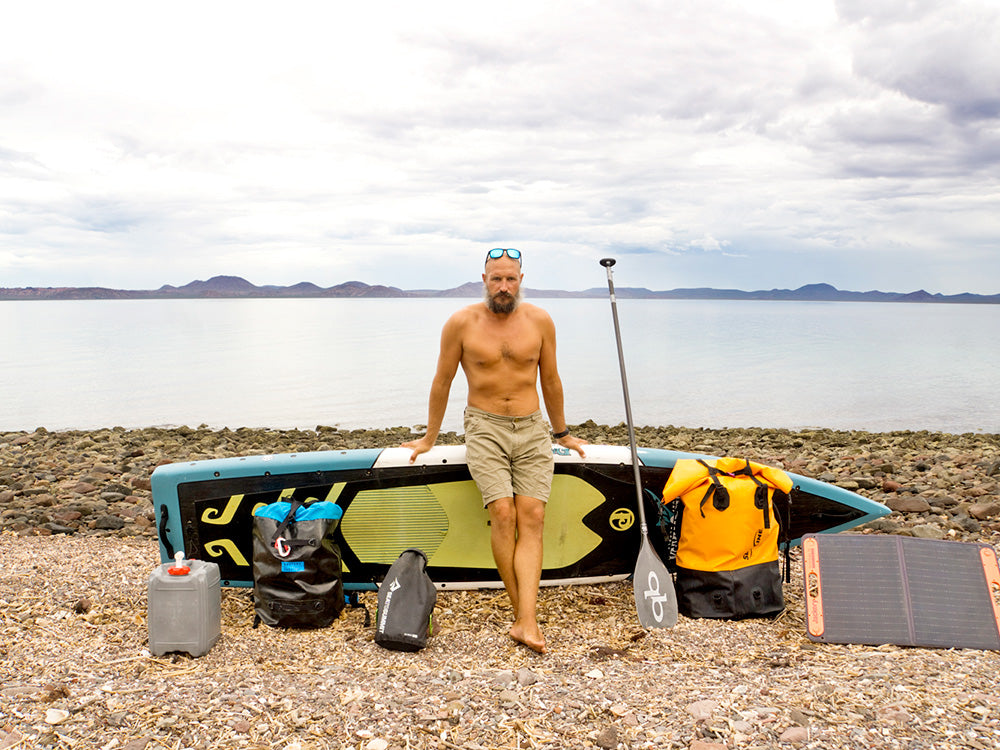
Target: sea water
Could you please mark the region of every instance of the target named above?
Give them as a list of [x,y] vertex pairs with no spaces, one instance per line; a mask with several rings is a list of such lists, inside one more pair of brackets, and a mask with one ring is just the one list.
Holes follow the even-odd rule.
[[[424,425],[443,323],[453,311],[474,299],[295,299],[0,302],[0,430],[127,428],[166,425],[311,429],[323,424],[348,429]],[[667,300],[617,300],[633,414],[636,425],[909,430],[1000,432],[1000,403],[996,386],[1000,369],[1000,305]],[[558,366],[564,386],[567,421],[617,424],[625,420],[621,381],[609,299],[538,299],[556,322]],[[461,372],[452,387],[444,429],[459,431],[467,391]]]

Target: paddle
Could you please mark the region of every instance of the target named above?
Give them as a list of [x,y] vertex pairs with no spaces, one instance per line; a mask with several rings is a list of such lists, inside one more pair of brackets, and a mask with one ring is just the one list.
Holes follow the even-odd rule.
[[644,508],[644,503],[634,427],[632,418],[613,279],[612,266],[617,262],[612,258],[601,259],[600,264],[606,268],[621,373],[627,424],[640,524],[641,543],[633,576],[634,597],[639,622],[645,628],[671,628],[676,624],[678,615],[677,601],[672,579],[668,571],[653,549],[649,540]]

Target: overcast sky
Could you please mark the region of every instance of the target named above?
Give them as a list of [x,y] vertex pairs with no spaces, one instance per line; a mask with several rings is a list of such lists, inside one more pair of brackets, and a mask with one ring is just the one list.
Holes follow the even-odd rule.
[[358,280],[410,289],[452,287],[479,278],[486,249],[497,245],[521,248],[527,287],[581,289],[607,284],[597,259],[614,255],[618,286],[788,288],[821,281],[854,290],[999,293],[1000,283],[1000,4],[993,0],[711,0],[519,2],[51,2],[6,3],[0,31],[0,286],[103,286],[144,289],[232,273],[260,285]]

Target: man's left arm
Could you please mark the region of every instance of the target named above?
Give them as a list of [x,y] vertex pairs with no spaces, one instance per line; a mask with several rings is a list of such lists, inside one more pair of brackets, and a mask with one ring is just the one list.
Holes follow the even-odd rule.
[[566,434],[554,439],[559,445],[577,451],[581,457],[585,457],[583,446],[587,442],[569,434],[564,413],[564,395],[562,383],[557,369],[555,327],[551,319],[546,312],[540,322],[542,329],[542,343],[539,359],[539,380],[546,409],[554,435]]

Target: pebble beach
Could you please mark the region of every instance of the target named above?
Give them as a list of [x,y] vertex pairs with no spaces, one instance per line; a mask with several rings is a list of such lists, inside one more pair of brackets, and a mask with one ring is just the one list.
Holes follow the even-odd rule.
[[[509,641],[505,595],[496,591],[441,593],[435,613],[436,631],[427,649],[412,655],[377,648],[362,610],[347,610],[334,625],[321,631],[291,632],[252,627],[253,606],[247,589],[223,589],[222,638],[205,657],[152,657],[146,648],[146,581],[157,560],[150,473],[163,463],[259,454],[394,446],[415,437],[410,428],[347,431],[319,425],[315,430],[167,428],[5,432],[0,441],[0,747],[157,749],[203,747],[384,750],[390,748],[665,747],[699,749],[796,747],[991,748],[1000,746],[999,658],[997,652],[817,644],[805,636],[800,562],[785,589],[787,610],[778,620],[729,622],[682,619],[675,629],[642,631],[635,618],[631,583],[542,589],[538,611],[551,651],[539,656]],[[639,427],[636,440],[643,446],[743,457],[832,483],[885,504],[894,512],[856,532],[999,544],[1000,533],[1000,434]],[[593,443],[628,445],[625,426],[571,425],[573,433]],[[438,443],[459,443],[462,437],[448,432]],[[361,600],[374,613],[374,593]]]

